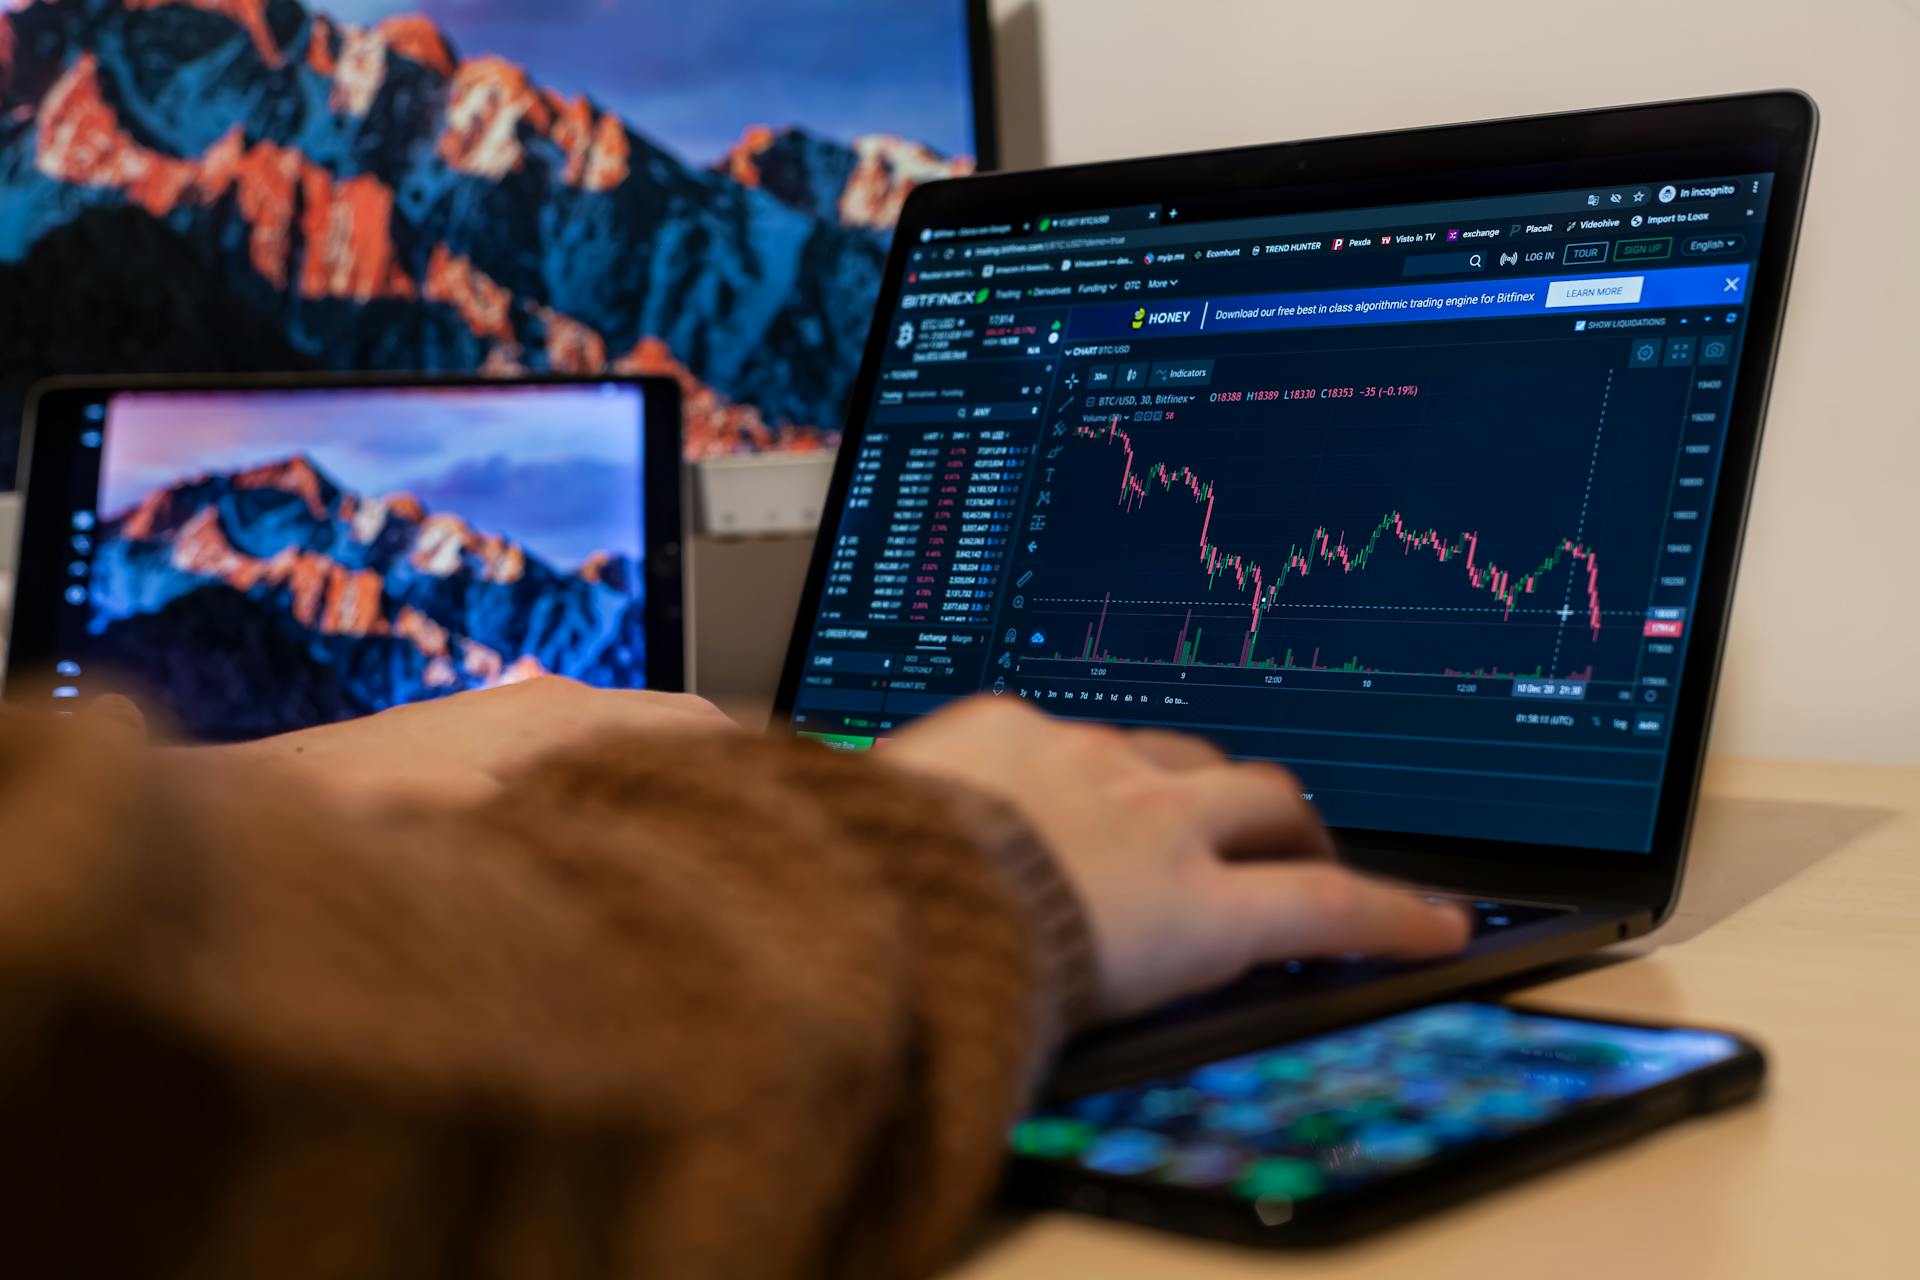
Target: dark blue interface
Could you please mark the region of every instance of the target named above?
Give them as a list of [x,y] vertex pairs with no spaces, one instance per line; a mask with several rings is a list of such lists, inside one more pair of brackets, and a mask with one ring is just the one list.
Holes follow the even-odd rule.
[[925,228],[888,293],[886,353],[857,453],[792,718],[797,732],[864,749],[951,699],[984,690],[1072,717],[1200,732],[1234,755],[1285,763],[1332,826],[1643,851],[1649,846],[1770,183],[1769,175],[1654,175],[1644,184],[1262,218],[1195,221],[1174,203]]

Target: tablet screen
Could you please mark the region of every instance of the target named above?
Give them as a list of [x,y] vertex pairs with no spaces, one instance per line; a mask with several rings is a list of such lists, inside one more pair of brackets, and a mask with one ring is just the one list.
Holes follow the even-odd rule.
[[80,699],[112,687],[140,693],[194,738],[231,741],[350,718],[396,705],[555,673],[609,688],[647,685],[643,395],[637,384],[607,383],[521,386],[417,386],[121,391],[78,404],[71,443],[58,452],[68,484],[54,633],[55,698]]

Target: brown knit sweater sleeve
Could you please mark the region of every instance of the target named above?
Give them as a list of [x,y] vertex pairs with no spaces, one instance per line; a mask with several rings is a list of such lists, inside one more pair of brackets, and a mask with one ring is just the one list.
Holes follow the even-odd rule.
[[255,1277],[877,1277],[922,1274],[945,1258],[991,1184],[1034,1061],[1086,1003],[1091,983],[1086,930],[1068,890],[1024,826],[982,799],[947,793],[869,760],[746,735],[616,739],[549,759],[481,809],[368,816],[335,810],[289,780],[206,755],[114,751],[0,722],[0,1263],[7,1275]]

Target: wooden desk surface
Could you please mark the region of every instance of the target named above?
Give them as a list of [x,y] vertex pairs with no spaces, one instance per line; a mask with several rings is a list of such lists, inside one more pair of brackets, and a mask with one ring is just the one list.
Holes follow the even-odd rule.
[[1770,1088],[1759,1104],[1701,1119],[1352,1247],[1293,1256],[1210,1245],[1072,1215],[1048,1214],[1011,1224],[952,1271],[957,1280],[1219,1280],[1296,1275],[1436,1280],[1514,1275],[1834,1278],[1920,1276],[1920,829],[1920,770],[1715,760],[1680,911],[1641,956],[1530,990],[1526,998],[1570,1010],[1722,1025],[1749,1032],[1770,1052]]

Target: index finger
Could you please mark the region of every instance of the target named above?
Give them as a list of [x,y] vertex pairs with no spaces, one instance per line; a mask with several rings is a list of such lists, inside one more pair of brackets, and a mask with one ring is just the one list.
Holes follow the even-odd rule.
[[81,718],[92,728],[136,742],[145,742],[148,736],[148,724],[143,711],[133,700],[121,694],[108,693],[92,699],[83,709]]
[[1160,729],[1139,729],[1126,734],[1126,742],[1135,753],[1157,767],[1172,772],[1183,772],[1227,764],[1228,757],[1212,744],[1197,736]]
[[1222,870],[1225,903],[1251,938],[1257,961],[1335,957],[1351,954],[1400,958],[1423,958],[1450,954],[1465,947],[1471,932],[1466,913],[1453,904],[1432,902],[1406,889],[1368,878],[1342,867],[1321,864],[1239,865]]
[[1179,775],[1178,783],[1191,803],[1202,835],[1226,858],[1331,857],[1334,852],[1332,840],[1316,811],[1302,796],[1299,781],[1288,771],[1272,764],[1243,762],[1195,770]]

